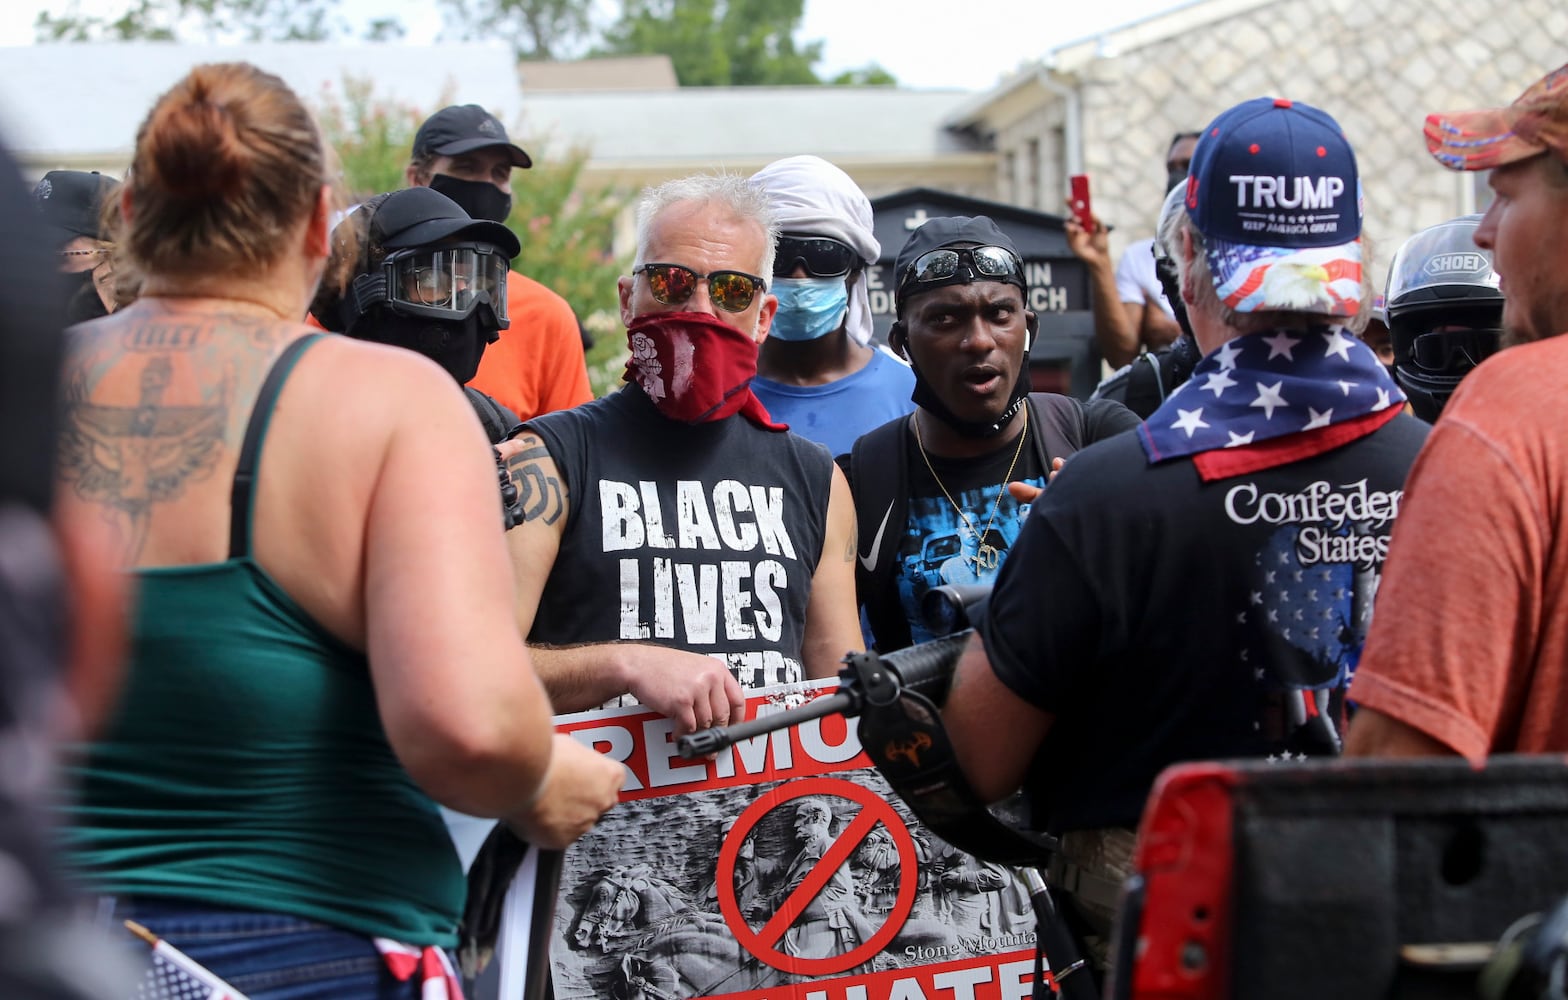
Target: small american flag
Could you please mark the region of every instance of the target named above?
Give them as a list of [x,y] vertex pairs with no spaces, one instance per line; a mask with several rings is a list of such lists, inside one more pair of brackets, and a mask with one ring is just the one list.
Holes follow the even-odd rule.
[[135,993],[135,1000],[249,1000],[244,995],[169,943],[160,939],[146,928],[132,921],[124,921],[126,928],[148,943],[152,949],[152,963]]

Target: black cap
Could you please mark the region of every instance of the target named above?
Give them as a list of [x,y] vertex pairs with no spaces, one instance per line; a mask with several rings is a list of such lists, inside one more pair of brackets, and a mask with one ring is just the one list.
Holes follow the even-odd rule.
[[55,170],[45,174],[33,189],[32,196],[50,233],[55,249],[78,237],[101,238],[100,224],[104,202],[119,186],[119,181],[94,171]]
[[454,200],[427,187],[414,187],[393,192],[373,207],[369,227],[369,242],[389,251],[421,247],[459,238],[492,244],[512,258],[520,252],[520,242],[515,234],[500,222],[472,219]]
[[[911,234],[896,256],[894,273],[897,298],[901,301],[909,295],[902,288],[909,271],[920,256],[932,250],[955,247],[998,246],[1021,258],[1012,240],[988,216],[949,216],[929,219]],[[984,278],[979,280],[996,280],[1014,284],[1021,289],[1025,288],[1022,274],[995,279]],[[940,287],[932,284],[919,289]]]
[[514,167],[529,168],[532,162],[528,154],[509,140],[506,130],[499,120],[479,105],[470,104],[458,106],[449,106],[435,113],[421,125],[414,140],[412,152],[416,158],[431,154],[454,156],[477,149],[497,147],[507,149]]

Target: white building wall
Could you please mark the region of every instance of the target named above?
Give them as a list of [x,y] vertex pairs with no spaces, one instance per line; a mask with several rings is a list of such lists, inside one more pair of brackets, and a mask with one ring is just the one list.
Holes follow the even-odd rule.
[[[1261,95],[1289,97],[1319,106],[1339,120],[1358,153],[1375,278],[1380,284],[1392,252],[1413,232],[1474,208],[1473,191],[1486,180],[1443,170],[1427,155],[1421,129],[1427,112],[1506,104],[1546,71],[1568,62],[1568,7],[1559,0],[1317,0],[1313,2],[1212,0],[1057,53],[1056,70],[1079,81],[1083,112],[1083,154],[1098,215],[1113,225],[1112,250],[1152,234],[1163,193],[1163,156],[1173,132],[1198,129],[1227,106]],[[1019,129],[997,135],[999,161],[1027,141]],[[1066,179],[1052,179],[1062,193],[1045,209],[1059,212]],[[1046,144],[1054,140],[1047,128],[1035,133]]]

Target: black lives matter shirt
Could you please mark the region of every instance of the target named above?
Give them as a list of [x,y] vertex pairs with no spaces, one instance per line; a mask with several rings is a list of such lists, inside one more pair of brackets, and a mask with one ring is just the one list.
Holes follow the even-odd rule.
[[1203,484],[1190,459],[1149,466],[1136,435],[1124,435],[1078,453],[1040,497],[1002,569],[981,627],[996,675],[1021,697],[1055,717],[1026,784],[1054,831],[1136,825],[1157,773],[1175,762],[1242,757],[1293,759],[1338,752],[1347,689],[1364,644],[1382,565],[1400,505],[1405,476],[1425,437],[1427,425],[1403,414],[1375,432],[1329,452],[1291,464]]
[[611,396],[533,419],[528,425],[541,436],[560,470],[569,496],[568,522],[530,634],[530,642],[559,645],[633,640],[713,655],[725,661],[743,686],[753,687],[804,680],[801,648],[810,584],[822,554],[833,463],[825,447],[792,434],[766,431],[740,416],[692,426],[662,417],[639,387],[631,383]]

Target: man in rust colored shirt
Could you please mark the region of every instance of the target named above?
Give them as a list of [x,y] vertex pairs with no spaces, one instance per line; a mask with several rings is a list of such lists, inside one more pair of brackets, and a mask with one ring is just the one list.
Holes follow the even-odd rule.
[[1562,601],[1568,570],[1568,449],[1561,430],[1568,413],[1561,375],[1568,365],[1568,274],[1568,65],[1545,76],[1507,108],[1431,115],[1425,125],[1428,147],[1443,165],[1456,170],[1488,170],[1495,197],[1474,237],[1479,246],[1492,251],[1504,294],[1504,350],[1470,373],[1445,407],[1411,473],[1377,601],[1377,611],[1350,695],[1362,708],[1350,727],[1347,753],[1371,756],[1462,755],[1477,764],[1493,753],[1568,752],[1568,605]]

